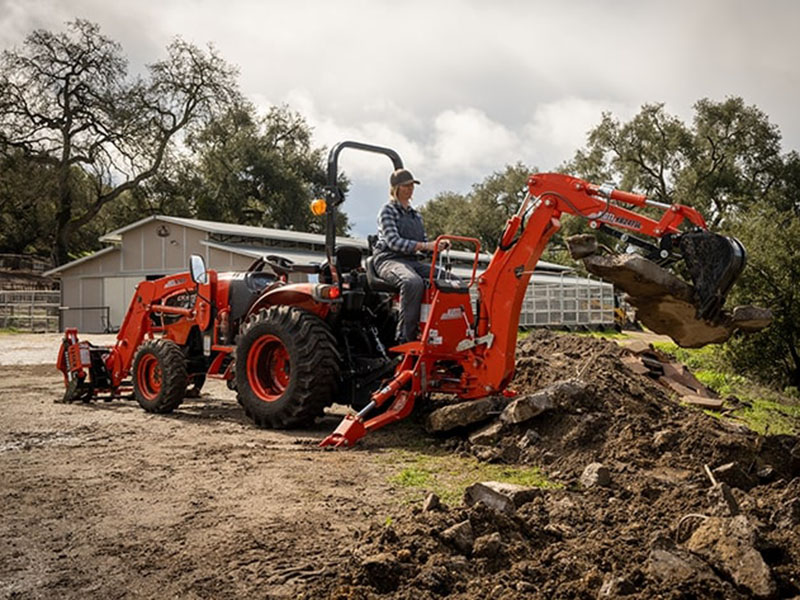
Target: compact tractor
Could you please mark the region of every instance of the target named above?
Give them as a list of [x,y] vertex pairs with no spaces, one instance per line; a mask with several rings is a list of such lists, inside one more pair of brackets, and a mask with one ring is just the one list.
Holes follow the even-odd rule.
[[[325,197],[312,202],[312,211],[326,218],[326,260],[319,264],[301,265],[279,256],[267,255],[256,260],[246,272],[224,273],[206,269],[201,256],[191,257],[190,272],[139,283],[113,347],[99,347],[78,339],[77,330],[67,329],[56,366],[64,373],[66,401],[133,396],[147,412],[166,413],[176,409],[187,395],[196,394],[207,377],[225,379],[247,414],[259,427],[294,428],[308,426],[332,403],[349,405],[354,409],[320,445],[352,446],[366,433],[409,416],[417,400],[431,393],[451,394],[461,399],[474,399],[504,392],[513,376],[520,310],[530,277],[549,240],[561,228],[559,219],[564,213],[585,217],[592,228],[616,228],[630,235],[641,252],[662,264],[682,258],[693,279],[698,318],[711,319],[724,303],[726,293],[745,265],[745,252],[739,241],[710,233],[702,216],[690,206],[656,203],[643,196],[593,184],[562,174],[535,174],[528,178],[526,195],[515,215],[508,220],[486,270],[478,272],[479,240],[456,236],[439,236],[474,251],[471,277],[458,279],[438,274],[450,272],[450,249],[436,250],[431,258],[431,276],[424,297],[419,339],[398,345],[395,339],[397,289],[377,276],[371,257],[363,258],[361,248],[336,243],[336,211],[345,199],[338,182],[338,156],[346,148],[387,155],[395,170],[403,166],[400,156],[391,149],[350,141],[337,144],[329,153]],[[624,206],[649,207],[662,213],[658,220],[637,213]],[[290,283],[291,273],[314,275],[314,283]]]

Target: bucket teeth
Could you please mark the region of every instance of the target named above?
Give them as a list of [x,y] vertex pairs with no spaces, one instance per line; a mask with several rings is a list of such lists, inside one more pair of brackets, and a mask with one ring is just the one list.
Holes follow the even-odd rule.
[[697,318],[711,321],[718,315],[723,306],[728,292],[739,276],[746,263],[746,251],[737,239],[723,236],[706,231],[684,233],[680,238],[679,248],[693,282],[696,296]]

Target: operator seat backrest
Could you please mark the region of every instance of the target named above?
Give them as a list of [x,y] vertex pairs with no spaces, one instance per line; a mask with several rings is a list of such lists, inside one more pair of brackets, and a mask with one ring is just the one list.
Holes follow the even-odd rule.
[[383,279],[379,276],[375,268],[374,261],[375,256],[369,256],[366,260],[366,272],[367,284],[372,291],[379,292],[385,292],[394,294],[399,293],[399,287],[398,287]]
[[339,273],[347,273],[361,268],[362,254],[361,248],[354,246],[339,246],[336,250],[336,268]]

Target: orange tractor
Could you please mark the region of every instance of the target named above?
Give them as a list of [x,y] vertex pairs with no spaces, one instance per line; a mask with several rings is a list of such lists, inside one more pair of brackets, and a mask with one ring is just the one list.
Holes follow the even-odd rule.
[[[348,415],[320,445],[351,446],[368,432],[409,416],[417,400],[431,393],[451,394],[462,399],[475,399],[505,391],[513,376],[519,316],[530,277],[548,241],[560,229],[560,216],[565,213],[586,217],[593,228],[610,227],[659,240],[658,246],[636,237],[640,251],[663,264],[683,259],[694,281],[699,318],[711,318],[721,308],[727,292],[745,265],[745,251],[738,241],[708,232],[703,216],[689,206],[656,203],[643,196],[593,184],[561,174],[536,174],[528,178],[527,193],[516,214],[508,220],[487,269],[478,273],[479,241],[457,236],[440,236],[474,250],[470,280],[435,277],[435,272],[449,272],[450,250],[433,252],[430,282],[424,296],[419,339],[395,346],[396,289],[376,275],[370,256],[363,260],[360,248],[336,244],[336,209],[345,200],[338,186],[338,155],[349,148],[387,155],[396,170],[404,165],[398,154],[391,149],[354,142],[342,142],[330,150],[325,200],[315,201],[314,211],[326,216],[326,262],[301,266],[278,256],[264,256],[243,273],[207,272],[201,258],[193,255],[190,272],[139,284],[113,347],[100,347],[79,341],[75,330],[67,330],[56,365],[64,374],[67,401],[133,395],[144,409],[153,412],[171,412],[208,377],[224,378],[249,416],[260,426],[279,428],[307,426],[333,402],[352,406],[357,412]],[[657,220],[639,214],[622,205],[657,208],[664,214]],[[288,275],[294,272],[316,275],[317,283],[288,283]]]

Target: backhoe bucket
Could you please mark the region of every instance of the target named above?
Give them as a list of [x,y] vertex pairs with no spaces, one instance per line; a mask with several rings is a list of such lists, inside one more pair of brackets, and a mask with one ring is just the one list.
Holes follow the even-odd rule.
[[695,291],[695,303],[698,319],[713,320],[718,316],[725,302],[726,295],[741,273],[746,263],[746,252],[743,246],[737,239],[723,236],[706,231],[684,233],[680,238],[679,248],[693,282]]

